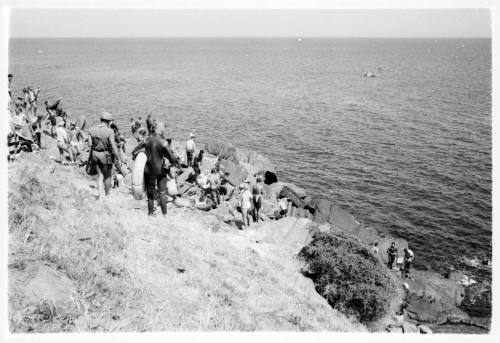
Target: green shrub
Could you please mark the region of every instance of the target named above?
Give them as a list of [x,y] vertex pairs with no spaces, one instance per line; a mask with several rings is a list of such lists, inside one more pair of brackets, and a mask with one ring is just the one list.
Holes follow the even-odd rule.
[[311,242],[301,250],[298,256],[306,262],[306,266],[303,270],[303,274],[313,280],[317,291],[325,298],[332,307],[346,314],[356,316],[361,323],[368,323],[379,319],[388,311],[391,299],[395,294],[396,288],[388,272],[379,259],[370,252],[369,248],[353,237],[346,236],[342,233],[324,232],[315,231]]

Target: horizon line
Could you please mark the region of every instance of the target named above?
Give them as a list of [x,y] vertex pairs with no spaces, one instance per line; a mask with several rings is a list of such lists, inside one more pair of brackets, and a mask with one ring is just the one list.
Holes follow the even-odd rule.
[[451,37],[443,36],[371,36],[84,36],[61,36],[57,37],[37,36],[20,36],[16,37],[9,37],[9,39],[88,39],[94,39],[98,38],[109,39],[119,38],[132,39],[142,38],[149,39],[153,39],[172,38],[177,39],[181,38],[183,39],[188,38],[197,39],[212,38],[223,39],[246,38],[272,39],[281,38],[285,39],[286,38],[295,39],[299,38],[304,39],[332,38],[339,39],[492,39],[492,36],[455,36]]

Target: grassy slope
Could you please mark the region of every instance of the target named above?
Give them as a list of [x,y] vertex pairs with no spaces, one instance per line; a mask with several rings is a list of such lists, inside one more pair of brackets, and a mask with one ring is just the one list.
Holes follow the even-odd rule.
[[[48,141],[49,149],[39,154],[27,154],[9,165],[9,310],[10,330],[14,332],[83,331],[231,330],[310,330],[363,331],[363,327],[330,308],[324,299],[314,292],[311,282],[298,273],[298,262],[278,253],[279,249],[256,243],[249,232],[241,232],[201,212],[170,207],[168,217],[146,217],[146,202],[133,200],[125,188],[112,190],[112,196],[102,203],[95,200],[94,181],[75,167],[62,166],[50,161],[49,155],[56,156],[54,142]],[[73,283],[77,291],[76,300],[79,309],[73,313],[45,313],[40,304],[30,304],[23,296],[23,280],[32,277],[18,265],[44,264],[65,274]]]

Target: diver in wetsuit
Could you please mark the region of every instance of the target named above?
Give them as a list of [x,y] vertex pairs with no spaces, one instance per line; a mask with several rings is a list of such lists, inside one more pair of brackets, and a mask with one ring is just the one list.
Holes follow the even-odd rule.
[[154,211],[154,195],[156,188],[158,188],[160,199],[160,205],[163,215],[167,215],[167,210],[166,205],[167,201],[166,196],[166,170],[163,161],[166,157],[172,164],[176,164],[177,168],[181,168],[180,160],[175,157],[168,144],[167,140],[163,137],[164,131],[163,125],[158,124],[152,127],[152,135],[137,146],[132,152],[132,156],[135,156],[138,151],[144,148],[147,156],[147,160],[144,171],[144,176],[146,187],[148,202],[148,215],[152,215]]

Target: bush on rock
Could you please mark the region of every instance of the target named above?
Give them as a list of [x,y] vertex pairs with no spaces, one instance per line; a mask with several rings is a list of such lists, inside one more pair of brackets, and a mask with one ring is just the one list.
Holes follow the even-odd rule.
[[306,266],[303,271],[304,275],[312,279],[316,289],[328,302],[334,308],[346,314],[356,316],[361,323],[367,323],[378,320],[389,310],[391,299],[396,293],[396,287],[387,270],[378,258],[372,254],[367,247],[353,237],[348,236],[342,233],[324,232],[314,231],[311,242],[301,250],[298,256],[306,262]]

